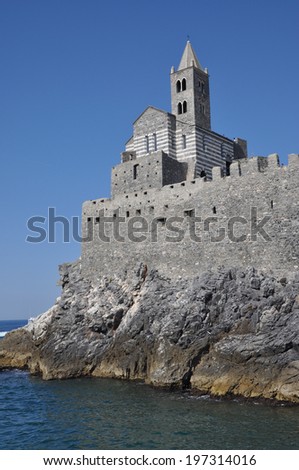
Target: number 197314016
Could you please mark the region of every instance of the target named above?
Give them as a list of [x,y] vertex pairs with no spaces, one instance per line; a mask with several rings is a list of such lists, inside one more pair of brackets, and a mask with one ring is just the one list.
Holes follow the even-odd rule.
[[209,454],[203,454],[201,455],[188,455],[186,458],[186,465],[196,465],[207,466],[211,465],[222,466],[226,465],[237,466],[253,466],[257,464],[256,459],[254,455],[250,456],[246,455],[240,455],[236,454],[232,455],[225,455],[219,454],[221,455]]

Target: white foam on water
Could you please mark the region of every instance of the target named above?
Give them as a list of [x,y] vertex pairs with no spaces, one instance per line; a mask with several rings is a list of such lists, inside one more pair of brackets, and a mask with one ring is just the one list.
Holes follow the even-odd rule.
[[0,338],[5,336],[7,333],[8,332],[0,332]]

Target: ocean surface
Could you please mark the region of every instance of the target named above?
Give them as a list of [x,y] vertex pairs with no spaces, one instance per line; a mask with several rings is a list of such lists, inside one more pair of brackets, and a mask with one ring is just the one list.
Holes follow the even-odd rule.
[[[199,397],[190,394],[157,390],[143,384],[107,379],[87,378],[46,382],[37,377],[31,377],[27,372],[16,370],[0,371],[0,449],[180,449],[299,449],[299,407],[270,405],[259,402],[247,402],[240,400],[216,400],[207,396]],[[21,322],[0,322],[0,334],[25,323]]]
[[5,321],[0,321],[0,338],[4,337],[7,332],[25,325],[28,323],[28,320],[9,320]]

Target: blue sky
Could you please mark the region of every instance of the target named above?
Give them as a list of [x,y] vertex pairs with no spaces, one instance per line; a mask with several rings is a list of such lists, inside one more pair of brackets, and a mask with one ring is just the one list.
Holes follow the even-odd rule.
[[131,134],[133,121],[149,104],[170,111],[169,71],[172,65],[177,67],[188,35],[202,65],[209,68],[211,90],[212,126],[214,130],[231,138],[238,136],[248,138],[249,155],[265,155],[277,152],[285,164],[288,153],[299,153],[298,125],[299,95],[298,79],[299,73],[299,2],[295,0],[253,0],[249,1],[231,0],[121,0],[107,2],[96,0],[0,0],[0,72],[1,244],[1,270],[0,275],[1,297],[0,320],[35,316],[50,307],[59,294],[57,265],[78,258],[81,246],[76,242],[65,244],[58,229],[56,243],[28,244],[25,240],[28,233],[26,220],[33,215],[47,216],[48,207],[55,207],[57,214],[67,217],[80,216],[82,201],[110,195],[110,168],[120,161],[120,153]]

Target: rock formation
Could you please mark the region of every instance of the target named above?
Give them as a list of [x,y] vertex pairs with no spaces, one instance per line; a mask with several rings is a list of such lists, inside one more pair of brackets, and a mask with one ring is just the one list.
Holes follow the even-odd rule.
[[14,367],[27,368],[34,374],[41,374],[44,379],[67,378],[81,376],[93,376],[143,380],[152,385],[196,390],[215,395],[241,395],[245,397],[261,397],[299,403],[299,274],[280,280],[250,268],[245,270],[234,268],[218,268],[215,272],[209,271],[191,279],[169,279],[141,264],[133,275],[121,271],[113,276],[100,278],[96,281],[88,281],[82,277],[80,261],[60,266],[62,293],[53,307],[25,327],[10,333],[0,342],[0,368]]

